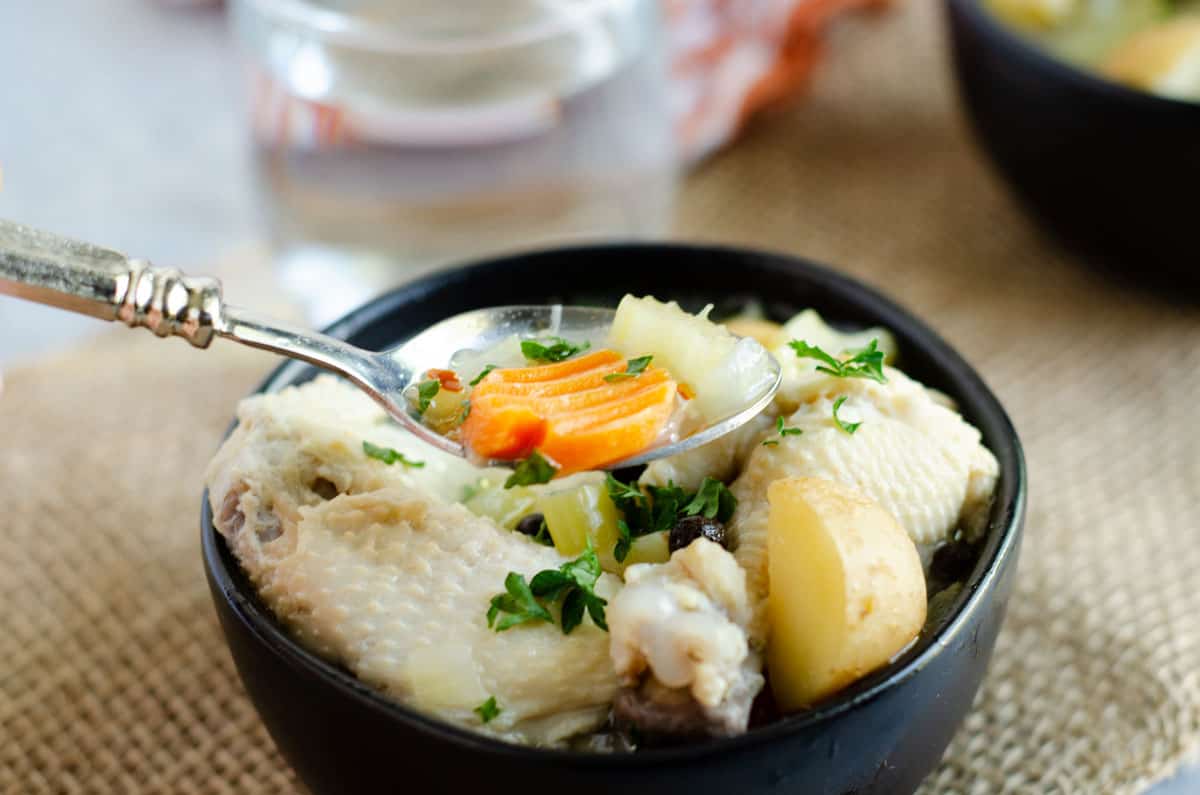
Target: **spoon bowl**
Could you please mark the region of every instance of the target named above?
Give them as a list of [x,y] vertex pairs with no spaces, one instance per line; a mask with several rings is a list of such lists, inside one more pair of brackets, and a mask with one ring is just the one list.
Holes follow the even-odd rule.
[[[381,366],[394,368],[397,377],[405,379],[400,394],[371,394],[389,413],[415,435],[438,448],[459,456],[467,455],[462,446],[430,429],[412,416],[402,393],[420,380],[420,374],[434,367],[444,367],[462,352],[486,350],[513,336],[521,339],[550,336],[561,337],[575,343],[594,342],[607,338],[615,313],[612,309],[555,304],[501,306],[468,311],[438,322],[398,346],[380,354],[388,363]],[[606,464],[603,468],[610,470],[639,465],[689,450],[721,437],[740,426],[762,411],[772,400],[782,378],[780,364],[768,355],[769,379],[737,410],[717,418],[709,418],[705,425],[683,438],[649,448],[633,456]]]

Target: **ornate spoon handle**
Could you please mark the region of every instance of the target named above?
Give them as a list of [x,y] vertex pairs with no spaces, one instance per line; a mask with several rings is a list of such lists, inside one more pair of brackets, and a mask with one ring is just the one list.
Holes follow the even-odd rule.
[[305,361],[346,376],[374,397],[403,422],[415,425],[393,401],[414,375],[411,368],[393,358],[376,355],[329,336],[263,318],[250,311],[223,303],[221,283],[215,278],[186,276],[176,269],[156,267],[120,253],[0,219],[0,293],[136,327],[146,327],[160,337],[181,336],[197,347],[206,348],[216,336]]
[[220,281],[206,277],[189,277],[174,269],[154,267],[144,260],[131,259],[120,253],[6,221],[0,219],[0,294],[7,294],[112,321],[117,319],[131,327],[145,326],[161,337],[177,334],[201,349],[208,346],[221,324],[222,302]]

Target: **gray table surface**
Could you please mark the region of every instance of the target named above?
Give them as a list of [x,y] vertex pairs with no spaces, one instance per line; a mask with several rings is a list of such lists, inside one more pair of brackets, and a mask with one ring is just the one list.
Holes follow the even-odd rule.
[[[0,96],[0,216],[117,248],[167,265],[202,267],[227,254],[233,246],[263,237],[261,220],[256,216],[241,111],[243,77],[221,13],[208,10],[173,9],[150,0],[54,0],[11,4],[0,27],[0,73],[6,77]],[[26,360],[107,328],[92,320],[0,297],[0,366]],[[1182,795],[1200,792],[1200,767],[1194,767],[1151,789],[1149,795]]]

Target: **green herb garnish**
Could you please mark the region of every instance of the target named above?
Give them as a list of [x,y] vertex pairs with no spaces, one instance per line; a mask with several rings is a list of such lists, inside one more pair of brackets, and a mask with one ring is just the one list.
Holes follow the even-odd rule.
[[427,411],[431,403],[441,389],[441,384],[439,380],[431,379],[419,383],[417,389],[418,401],[417,412],[420,417]]
[[[548,609],[549,605],[560,603],[560,627],[565,636],[581,623],[585,610],[597,626],[607,631],[605,611],[606,600],[596,594],[593,588],[602,571],[595,551],[588,539],[586,551],[578,558],[559,567],[537,572],[527,586],[523,576],[512,571],[508,574],[505,581],[506,592],[493,597],[487,616],[488,626],[498,632],[528,621],[541,620],[553,623],[553,618]],[[495,621],[501,612],[510,614]]]
[[501,713],[501,709],[498,706],[494,696],[490,696],[488,699],[473,710],[480,718],[482,723],[487,724]]
[[618,562],[624,562],[631,549],[633,539],[632,532],[627,523],[623,520],[618,520],[617,525],[619,538],[614,547],[613,554],[614,559]]
[[800,435],[804,432],[802,429],[795,427],[785,427],[784,418],[782,416],[777,417],[776,426],[778,432],[780,436]]
[[691,501],[683,509],[686,515],[702,515],[710,519],[715,518],[723,523],[729,521],[736,509],[737,499],[721,481],[706,476],[700,488]]
[[476,386],[489,374],[498,367],[493,364],[487,364],[484,368],[474,379],[469,382],[469,386]]
[[530,456],[516,465],[513,472],[504,483],[504,488],[508,489],[512,487],[544,483],[549,482],[559,470],[543,456],[535,450]]
[[762,446],[772,446],[770,447],[778,446],[779,441],[775,439],[768,439],[761,442]]
[[379,446],[363,440],[362,445],[363,452],[369,457],[383,462],[388,465],[399,463],[407,467],[416,468],[421,468],[425,466],[424,461],[411,460],[406,458],[404,454],[392,448]]
[[465,423],[468,418],[470,414],[471,408],[471,404],[470,400],[465,400],[463,408],[459,420],[459,424]]
[[488,627],[500,632],[527,622],[538,621],[553,623],[553,617],[543,604],[535,598],[530,585],[520,573],[509,572],[504,582],[506,592],[493,597],[486,615]]
[[867,378],[884,384],[887,380],[882,369],[884,354],[878,350],[878,340],[876,337],[865,347],[856,351],[847,351],[854,354],[844,361],[839,360],[817,346],[813,346],[802,340],[794,340],[788,343],[798,357],[815,359],[822,362],[815,370],[839,377],[848,377]]
[[653,357],[652,355],[647,355],[628,360],[625,371],[614,373],[604,376],[605,382],[614,382],[620,380],[637,377],[644,371],[651,361]]
[[861,426],[862,422],[848,423],[844,421],[837,415],[840,408],[847,400],[847,396],[843,395],[837,398],[834,402],[832,412],[835,423],[845,432],[852,435]]
[[590,348],[590,342],[586,341],[579,346],[561,337],[549,337],[538,340],[525,340],[520,343],[521,350],[526,359],[533,361],[541,361],[554,363],[562,361]]
[[669,530],[684,516],[699,514],[725,522],[731,517],[738,501],[721,482],[712,478],[706,478],[697,492],[690,493],[672,483],[664,487],[647,485],[644,491],[633,484],[624,484],[609,473],[606,477],[607,494],[621,512],[633,538],[652,533]]

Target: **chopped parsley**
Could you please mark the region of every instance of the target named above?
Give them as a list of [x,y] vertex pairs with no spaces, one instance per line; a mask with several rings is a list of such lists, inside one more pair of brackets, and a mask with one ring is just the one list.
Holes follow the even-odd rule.
[[439,392],[441,388],[441,382],[436,379],[430,379],[419,383],[417,389],[418,402],[417,403],[417,412],[419,416],[423,416],[430,406],[433,400]]
[[504,483],[504,488],[508,489],[512,487],[544,483],[549,482],[558,471],[557,467],[535,450],[530,456],[516,465],[513,472]]
[[605,382],[613,382],[625,379],[636,377],[645,371],[654,356],[648,355],[627,360],[626,370],[621,372],[613,373],[604,376]]
[[723,523],[727,522],[732,516],[736,508],[737,502],[736,498],[722,482],[710,477],[706,477],[697,493],[683,511],[688,515],[702,515],[710,519],[715,518]]
[[847,423],[839,417],[838,412],[841,406],[847,401],[847,395],[841,395],[834,402],[832,410],[833,419],[839,428],[848,434],[854,434],[857,429],[862,425],[862,422]]
[[479,374],[474,379],[469,382],[469,386],[476,386],[498,366],[491,364],[487,364]]
[[586,341],[579,346],[561,337],[549,337],[538,340],[525,340],[520,343],[522,354],[529,360],[556,363],[569,358],[590,348],[590,342]]
[[856,351],[848,351],[854,355],[844,361],[837,359],[819,347],[811,345],[802,340],[794,340],[788,343],[798,357],[815,359],[823,363],[817,366],[815,370],[839,377],[867,378],[884,384],[887,380],[882,369],[884,354],[878,350],[878,339],[876,338],[863,348]]
[[730,519],[737,505],[737,500],[721,481],[707,477],[697,492],[690,493],[672,483],[664,487],[648,485],[643,487],[622,483],[609,473],[606,477],[607,494],[624,516],[618,524],[620,537],[614,550],[614,558],[623,563],[634,538],[653,533],[670,530],[682,517],[699,514],[725,522]]
[[803,430],[796,427],[785,427],[785,423],[783,417],[781,416],[776,419],[776,428],[780,436],[800,435],[803,434]]
[[494,696],[490,696],[488,699],[473,710],[480,718],[485,725],[498,716],[502,710],[498,705]]
[[[803,429],[796,427],[786,427],[783,417],[779,416],[776,421],[776,429],[779,435],[784,437],[794,435],[799,435],[803,434]],[[762,442],[762,446],[778,446],[780,440],[774,439],[767,439]]]
[[398,463],[410,468],[421,468],[425,466],[425,462],[407,459],[403,453],[392,448],[379,446],[364,440],[362,444],[363,452],[369,457],[381,461],[389,466]]
[[466,400],[463,404],[463,409],[460,416],[459,420],[459,424],[465,423],[469,416],[471,411],[471,404],[470,400]]
[[560,626],[564,635],[570,634],[582,621],[585,611],[598,627],[607,631],[605,609],[607,601],[595,593],[594,587],[602,572],[598,558],[589,540],[586,551],[576,559],[564,564],[557,569],[547,569],[536,573],[527,585],[524,576],[510,571],[505,580],[506,592],[493,597],[487,615],[488,626],[499,632],[529,621],[555,622],[548,606],[560,603]]
[[617,526],[619,534],[619,538],[614,547],[613,554],[615,560],[620,563],[626,559],[631,549],[633,539],[632,532],[625,520],[617,520]]
[[500,632],[530,621],[543,621],[553,624],[553,617],[543,604],[535,598],[530,585],[520,573],[509,572],[504,582],[506,592],[493,597],[486,615],[488,627]]

